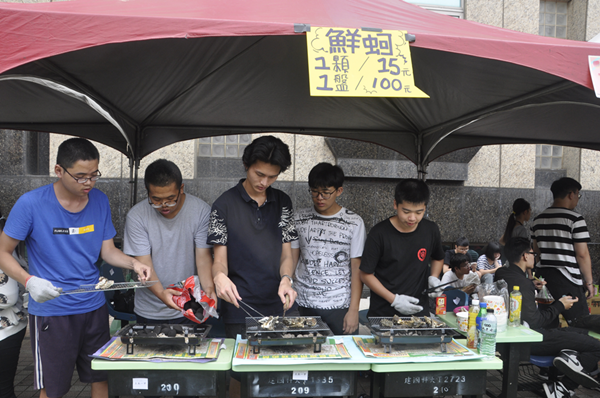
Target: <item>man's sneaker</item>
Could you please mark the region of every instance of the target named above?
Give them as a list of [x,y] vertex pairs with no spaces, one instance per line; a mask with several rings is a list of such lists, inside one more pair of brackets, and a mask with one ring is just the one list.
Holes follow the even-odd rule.
[[543,387],[546,394],[547,398],[569,398],[575,395],[574,391],[569,390],[560,382],[554,382],[550,383],[543,383]]
[[573,350],[568,350],[564,349],[558,356],[554,358],[553,363],[555,367],[576,383],[588,388],[598,387],[599,383],[583,369],[577,357],[577,352]]
[[548,381],[549,379],[549,373],[548,368],[540,367],[539,369],[538,378],[543,379],[541,380]]

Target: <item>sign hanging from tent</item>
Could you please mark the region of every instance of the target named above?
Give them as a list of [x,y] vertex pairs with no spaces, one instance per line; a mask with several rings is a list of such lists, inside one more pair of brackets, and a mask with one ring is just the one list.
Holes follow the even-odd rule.
[[405,40],[406,31],[386,30],[368,30],[328,27],[317,27],[306,33],[308,53],[310,92],[311,96],[379,97],[429,98],[428,95],[415,86],[409,43]]

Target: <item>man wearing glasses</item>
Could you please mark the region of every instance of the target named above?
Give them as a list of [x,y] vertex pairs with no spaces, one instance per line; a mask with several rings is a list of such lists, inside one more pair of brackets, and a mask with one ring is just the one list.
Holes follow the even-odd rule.
[[591,297],[595,294],[594,290],[592,272],[592,265],[588,247],[590,236],[585,220],[580,214],[574,211],[581,196],[580,191],[582,187],[580,183],[570,177],[564,177],[553,182],[550,188],[554,199],[552,206],[546,209],[534,219],[532,229],[533,249],[540,254],[540,262],[537,266],[539,275],[543,276],[553,297],[559,298],[565,295],[570,295],[579,299],[571,309],[563,311],[563,315],[570,326],[585,328],[600,332],[600,316],[590,316],[585,294]]
[[599,383],[589,374],[597,370],[600,357],[600,341],[588,335],[588,330],[571,327],[556,329],[553,325],[561,312],[567,312],[582,300],[577,297],[571,297],[571,295],[555,296],[555,300],[551,305],[538,306],[535,301],[536,289],[544,286],[542,281],[527,279],[527,271],[533,269],[535,262],[535,253],[531,248],[531,242],[528,238],[514,237],[506,241],[505,254],[509,262],[509,266],[500,268],[495,274],[495,281],[505,280],[510,290],[517,285],[522,295],[522,303],[521,318],[524,324],[543,335],[543,342],[532,343],[530,347],[531,355],[544,356],[554,356],[553,365],[566,375],[559,381],[545,383],[543,387],[547,397],[571,397],[579,384],[591,389],[598,388]]
[[149,197],[136,204],[129,212],[125,223],[124,244],[124,252],[132,256],[152,268],[151,280],[160,280],[149,289],[138,289],[135,294],[135,311],[138,323],[153,324],[193,323],[181,315],[181,311],[173,302],[171,292],[163,287],[186,279],[190,276],[197,274],[203,291],[212,299],[217,300],[212,279],[212,258],[211,245],[206,244],[210,206],[200,199],[185,193],[180,169],[173,162],[163,159],[159,159],[150,164],[145,171],[144,182]]
[[295,275],[299,309],[300,314],[304,316],[320,316],[336,335],[349,334],[357,334],[359,325],[358,314],[363,285],[360,279],[359,268],[366,236],[364,222],[360,216],[337,203],[337,199],[343,192],[344,173],[340,167],[325,163],[320,163],[314,167],[309,174],[309,190],[314,206],[296,211],[295,222],[299,237],[297,241],[292,242],[293,263],[297,264]]
[[[95,264],[99,257],[114,266],[134,270],[143,282],[150,276],[150,268],[135,259],[125,255],[114,246],[113,238],[116,232],[112,223],[109,202],[105,194],[93,187],[101,174],[98,169],[99,153],[93,144],[84,139],[74,138],[62,143],[58,150],[55,172],[59,179],[55,183],[38,188],[21,196],[11,211],[0,239],[0,269],[26,287],[30,295],[29,312],[31,343],[34,356],[34,388],[41,389],[40,398],[64,396],[70,390],[73,368],[77,367],[80,380],[91,385],[92,398],[108,397],[107,377],[105,373],[91,370],[91,355],[109,340],[108,312],[103,294],[92,293],[60,295],[62,290],[74,290],[81,286],[98,284],[99,271]],[[27,244],[29,273],[16,262],[11,254],[22,239]]]

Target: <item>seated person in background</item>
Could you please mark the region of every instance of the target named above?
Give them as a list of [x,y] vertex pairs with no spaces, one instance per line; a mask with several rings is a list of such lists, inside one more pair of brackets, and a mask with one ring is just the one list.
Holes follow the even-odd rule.
[[454,249],[446,250],[444,259],[443,272],[444,274],[450,270],[450,258],[452,254],[459,253],[465,254],[469,257],[469,262],[476,262],[479,255],[473,250],[469,250],[469,240],[465,237],[460,237],[455,243]]
[[366,234],[362,217],[338,204],[337,199],[343,192],[344,173],[340,167],[325,163],[319,163],[310,172],[308,178],[309,190],[314,206],[296,211],[294,220],[299,239],[291,242],[292,248],[293,264],[297,265],[295,273],[295,286],[298,296],[299,311],[301,316],[320,316],[329,326],[335,335],[357,334],[359,324],[359,308],[363,285],[360,279],[359,270]]
[[464,293],[472,294],[477,284],[467,282],[465,276],[471,273],[470,259],[467,254],[459,253],[451,254],[450,263],[450,271],[445,273],[441,281],[441,285],[453,282],[449,285],[443,287],[448,289],[448,286],[461,289]]
[[[600,359],[600,341],[588,335],[588,331],[584,329],[569,327],[557,329],[549,327],[562,311],[570,309],[578,299],[570,296],[564,296],[541,309],[536,306],[535,298],[536,292],[534,282],[526,278],[527,270],[533,268],[535,261],[535,253],[532,249],[529,239],[517,237],[509,239],[505,247],[505,253],[511,265],[498,269],[495,275],[495,280],[505,280],[512,291],[513,286],[519,286],[522,296],[522,309],[521,313],[523,324],[543,335],[543,342],[531,344],[531,354],[542,356],[556,356],[553,363],[566,376],[559,382],[544,383],[544,389],[548,397],[571,397],[579,384],[589,388],[598,388],[600,384],[588,373],[597,370]],[[542,282],[536,281],[534,281],[541,288]]]
[[493,281],[493,275],[502,265],[500,261],[501,251],[500,245],[495,242],[489,242],[484,250],[484,254],[479,257],[477,261],[478,274],[480,275],[482,285],[483,284],[491,284]]

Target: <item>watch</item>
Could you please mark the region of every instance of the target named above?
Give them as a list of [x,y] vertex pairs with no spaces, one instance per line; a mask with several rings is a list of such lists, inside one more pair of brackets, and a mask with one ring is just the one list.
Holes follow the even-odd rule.
[[293,288],[294,282],[291,276],[290,276],[286,274],[285,274],[281,276],[281,279],[286,278],[288,278],[290,282],[292,288]]

